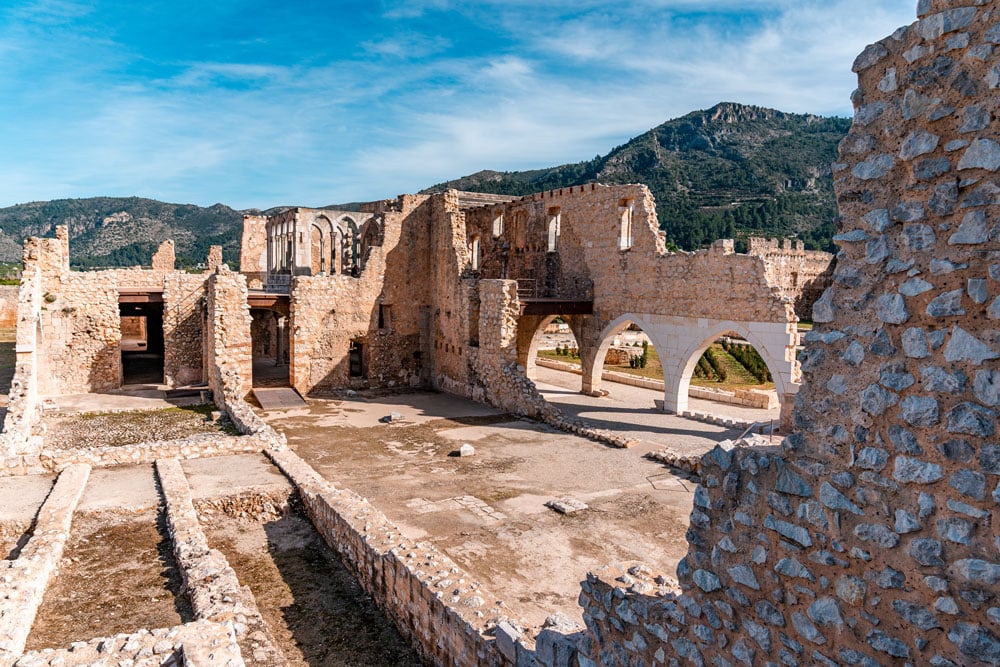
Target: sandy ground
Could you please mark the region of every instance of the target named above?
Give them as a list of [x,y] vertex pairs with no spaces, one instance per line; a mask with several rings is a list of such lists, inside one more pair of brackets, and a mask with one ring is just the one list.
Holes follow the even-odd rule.
[[392,625],[378,610],[374,603],[300,512],[293,510],[272,517],[252,517],[234,507],[228,512],[201,513],[203,526],[211,546],[223,552],[240,580],[250,587],[275,640],[292,667],[325,666],[365,667],[371,665],[417,666],[421,663]]
[[[367,497],[411,538],[433,542],[496,594],[516,616],[537,624],[556,611],[580,619],[576,598],[587,571],[615,561],[641,560],[670,573],[687,550],[685,535],[695,483],[641,457],[661,445],[649,441],[629,450],[620,450],[502,414],[481,405],[446,395],[415,393],[387,397],[344,400],[311,400],[308,408],[266,415],[270,423],[287,436],[291,447],[331,481]],[[688,446],[705,451],[727,434],[723,430],[680,419]],[[569,517],[546,508],[546,501],[570,496],[588,504],[590,509]],[[452,455],[465,442],[477,449],[474,457],[460,458]],[[404,420],[390,424],[379,423],[377,418],[398,411]]]
[[121,512],[77,513],[58,570],[59,574],[49,584],[28,638],[27,650],[67,647],[72,641],[85,641],[95,637],[134,632],[138,628],[166,628],[194,619],[189,602],[180,592],[181,581],[166,534],[163,518],[155,509],[139,513]]

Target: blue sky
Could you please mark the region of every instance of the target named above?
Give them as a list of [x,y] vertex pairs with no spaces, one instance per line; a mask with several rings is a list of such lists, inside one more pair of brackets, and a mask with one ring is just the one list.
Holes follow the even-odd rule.
[[239,208],[289,204],[311,206],[388,198],[483,169],[514,170],[590,159],[671,118],[727,100],[793,111],[847,116],[856,79],[849,66],[865,45],[914,20],[915,0],[379,0],[233,0],[150,2],[127,0],[3,0],[0,9],[0,207],[33,200],[104,195],[134,195],[204,205],[220,202]]

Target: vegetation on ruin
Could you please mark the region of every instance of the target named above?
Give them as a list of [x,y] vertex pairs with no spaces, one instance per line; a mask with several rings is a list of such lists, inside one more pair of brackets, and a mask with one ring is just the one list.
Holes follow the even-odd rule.
[[737,250],[745,250],[745,237],[756,236],[802,239],[810,249],[833,250],[832,237],[835,232],[836,206],[833,193],[831,164],[837,159],[837,145],[850,128],[850,119],[794,114],[738,104],[726,103],[667,122],[590,161],[537,170],[518,172],[484,171],[434,186],[430,191],[452,188],[500,194],[521,195],[596,181],[610,184],[645,183],[655,196],[660,227],[667,232],[667,241],[687,250],[701,248],[720,238],[737,238]]

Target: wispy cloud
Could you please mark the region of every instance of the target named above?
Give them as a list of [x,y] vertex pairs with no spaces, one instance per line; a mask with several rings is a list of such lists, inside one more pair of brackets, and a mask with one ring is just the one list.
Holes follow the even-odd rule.
[[845,115],[850,112],[851,62],[864,46],[913,19],[911,0],[636,0],[627,4],[605,0],[384,0],[367,13],[348,14],[308,2],[297,12],[271,11],[265,22],[245,15],[249,1],[226,0],[192,23],[151,5],[135,12],[108,1],[35,0],[0,9],[0,129],[8,144],[0,161],[0,205],[33,199],[104,194],[137,194],[180,201],[265,207],[280,203],[313,205],[390,196],[482,169],[534,168],[590,158],[668,119],[727,99],[795,111]]

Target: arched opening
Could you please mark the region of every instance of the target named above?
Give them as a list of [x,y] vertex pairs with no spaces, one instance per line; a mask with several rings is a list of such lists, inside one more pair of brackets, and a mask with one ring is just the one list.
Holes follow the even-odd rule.
[[549,209],[548,214],[547,239],[547,252],[556,252],[557,248],[558,238],[560,234],[561,220],[561,213],[559,207],[554,207]]
[[[686,397],[688,405],[693,401],[708,400],[751,410],[777,411],[784,391],[784,381],[775,360],[750,331],[736,331],[731,329],[712,334],[679,356],[674,372],[678,375],[677,390],[679,396]],[[766,417],[763,413],[757,416],[762,419]]]
[[251,308],[251,333],[253,376],[252,387],[278,387],[289,386],[289,343],[288,318],[284,313],[264,308]]
[[492,223],[492,235],[495,237],[499,237],[503,234],[504,228],[504,217],[502,212],[498,212],[494,217]]
[[326,272],[325,236],[320,226],[313,223],[310,227],[310,275],[316,275]]
[[348,275],[357,276],[360,272],[360,258],[361,242],[358,225],[352,218],[345,216],[341,221],[342,228],[341,255],[342,253],[341,272]]
[[[526,377],[534,381],[539,380],[539,367],[553,371],[579,375],[580,358],[579,345],[570,323],[572,317],[554,315],[535,319],[529,323],[526,330],[531,336],[521,355],[521,362],[524,366]],[[542,377],[551,380],[559,376],[553,376],[551,372],[543,370]],[[574,384],[579,387],[579,379],[573,379]]]
[[631,249],[633,242],[633,228],[634,206],[634,200],[630,199],[622,199],[619,205],[620,226],[619,235],[619,249],[624,250]]
[[474,272],[480,270],[481,258],[481,242],[479,237],[475,236],[472,240],[470,249],[471,255],[471,268]]
[[583,389],[585,393],[612,395],[621,394],[634,394],[637,401],[649,402],[651,407],[658,398],[652,394],[637,393],[632,389],[637,388],[663,394],[665,375],[658,349],[662,347],[662,341],[656,340],[653,334],[643,329],[636,319],[622,318],[605,331],[596,349],[589,370],[584,363]]

